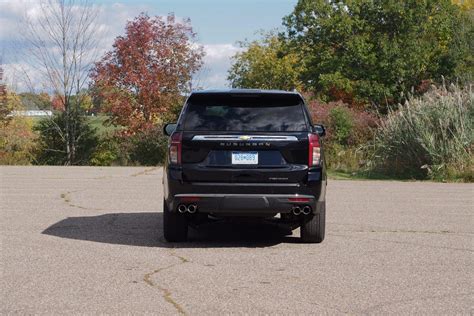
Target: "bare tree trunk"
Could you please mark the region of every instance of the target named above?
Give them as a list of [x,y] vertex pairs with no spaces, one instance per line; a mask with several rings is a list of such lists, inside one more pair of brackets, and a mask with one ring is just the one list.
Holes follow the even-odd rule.
[[64,127],[56,126],[57,131],[64,143],[64,150],[67,158],[65,164],[70,165],[75,163],[77,144],[81,131],[76,130],[76,121],[80,112],[80,93],[87,80],[89,70],[98,55],[97,46],[97,29],[94,24],[99,11],[86,0],[41,0],[40,13],[26,20],[26,26],[25,39],[31,44],[30,59],[31,66],[40,72],[44,80],[44,85],[62,100],[63,104],[65,119]]
[[2,61],[0,57],[0,124],[4,123],[7,119],[9,113],[9,109],[7,107],[7,102],[6,97],[7,99],[7,93],[6,86],[3,80],[3,72]]

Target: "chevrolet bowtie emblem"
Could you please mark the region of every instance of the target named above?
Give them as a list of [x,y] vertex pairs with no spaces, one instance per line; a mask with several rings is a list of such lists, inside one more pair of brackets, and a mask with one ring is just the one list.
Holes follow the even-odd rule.
[[249,140],[252,138],[249,136],[240,136],[239,139],[242,140]]

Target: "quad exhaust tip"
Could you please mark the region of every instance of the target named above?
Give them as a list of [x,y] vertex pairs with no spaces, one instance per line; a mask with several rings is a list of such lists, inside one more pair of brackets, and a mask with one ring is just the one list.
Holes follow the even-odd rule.
[[195,204],[191,204],[187,207],[187,211],[192,214],[194,214],[197,210],[197,206]]
[[302,213],[305,215],[309,215],[311,212],[311,207],[307,205],[308,206],[304,206],[302,210]]
[[178,209],[178,212],[183,213],[181,214],[188,213],[192,214],[196,213],[197,209],[197,205],[193,204],[191,204],[187,206],[184,204],[180,204],[177,209]]
[[292,210],[293,214],[296,215],[300,215],[301,213],[301,208],[298,206],[294,206]]
[[309,205],[307,205],[302,207],[298,206],[294,206],[292,209],[292,213],[297,216],[301,214],[305,215],[309,215],[311,213],[312,209]]
[[180,204],[178,207],[178,211],[181,213],[183,213],[187,212],[187,208],[184,204]]

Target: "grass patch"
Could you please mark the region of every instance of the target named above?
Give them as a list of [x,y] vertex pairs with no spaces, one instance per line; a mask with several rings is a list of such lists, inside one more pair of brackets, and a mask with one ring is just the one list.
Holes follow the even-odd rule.
[[421,179],[408,175],[395,175],[385,174],[380,172],[374,171],[362,171],[350,172],[342,170],[328,170],[327,173],[329,179],[334,180],[372,180],[395,181],[400,181],[404,182],[419,181],[435,182],[456,183],[470,183],[474,182],[474,177],[470,174],[464,174],[441,179],[433,178],[435,179]]
[[108,116],[103,115],[99,115],[97,116],[88,116],[87,119],[90,126],[96,129],[99,136],[100,136],[111,133],[119,129],[120,129],[120,127],[112,125],[106,123]]
[[[122,127],[111,125],[106,123],[108,116],[104,115],[98,115],[96,116],[86,116],[86,122],[89,123],[91,127],[97,130],[98,136],[102,136],[113,132],[121,128]],[[45,119],[45,117],[28,117],[27,119],[32,125],[36,125],[37,123],[43,119]]]
[[328,175],[329,179],[336,180],[371,180],[402,181],[415,181],[417,180],[408,177],[392,176],[377,172],[369,171],[361,171],[351,172],[340,170],[329,170]]

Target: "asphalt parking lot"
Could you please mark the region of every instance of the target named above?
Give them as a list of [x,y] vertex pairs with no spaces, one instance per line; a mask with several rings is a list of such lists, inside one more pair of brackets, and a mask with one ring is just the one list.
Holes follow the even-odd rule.
[[271,225],[244,225],[214,224],[191,233],[191,243],[169,244],[162,239],[162,215],[161,168],[27,167],[0,167],[1,217],[1,314],[145,314],[327,314],[474,314],[474,185],[418,182],[362,181],[330,181],[328,185],[326,240],[321,244],[298,244],[298,230],[291,234]]

